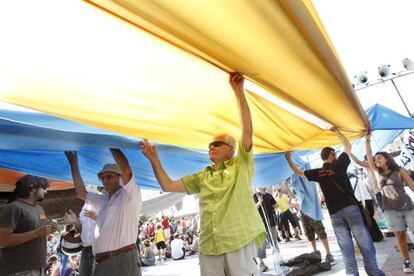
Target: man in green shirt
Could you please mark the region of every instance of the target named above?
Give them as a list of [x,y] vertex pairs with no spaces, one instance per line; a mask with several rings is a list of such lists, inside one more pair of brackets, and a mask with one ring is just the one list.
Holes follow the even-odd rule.
[[223,134],[215,136],[209,145],[209,157],[212,163],[201,171],[191,175],[185,176],[177,180],[172,180],[164,170],[159,159],[156,146],[145,140],[140,144],[144,154],[150,161],[157,179],[162,189],[168,192],[185,192],[189,194],[200,193],[201,232],[200,237],[200,268],[202,276],[213,275],[258,275],[258,270],[254,257],[256,257],[256,249],[255,244],[262,245],[264,240],[265,232],[264,226],[256,209],[251,192],[251,183],[254,172],[254,164],[252,148],[252,136],[253,130],[250,112],[243,88],[244,78],[239,72],[230,75],[230,83],[235,94],[240,113],[242,128],[242,137],[235,157],[236,145],[235,139],[229,135]]

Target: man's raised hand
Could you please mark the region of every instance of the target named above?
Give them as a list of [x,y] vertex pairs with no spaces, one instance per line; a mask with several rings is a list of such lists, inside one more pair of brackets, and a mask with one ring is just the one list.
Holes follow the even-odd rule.
[[144,140],[140,142],[140,146],[143,153],[146,158],[150,160],[149,161],[153,162],[158,159],[158,152],[157,148],[155,144],[151,144],[147,139],[144,139]]
[[231,76],[230,77],[229,81],[231,86],[237,97],[244,93],[244,87],[243,89],[244,83],[244,76],[239,73],[233,73],[229,75]]
[[78,156],[76,151],[65,151],[65,155],[67,158],[69,162],[73,162],[77,163],[78,161]]

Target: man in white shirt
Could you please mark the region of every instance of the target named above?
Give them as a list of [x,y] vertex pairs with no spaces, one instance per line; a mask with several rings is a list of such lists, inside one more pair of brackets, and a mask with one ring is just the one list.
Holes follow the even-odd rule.
[[110,149],[112,155],[117,164],[106,164],[98,174],[98,177],[101,181],[105,189],[104,194],[99,194],[91,192],[87,192],[79,170],[77,153],[72,151],[65,152],[71,168],[72,175],[75,185],[77,196],[98,211],[94,233],[94,239],[92,245],[92,250],[95,257],[95,265],[93,275],[120,275],[131,276],[141,275],[141,271],[138,265],[138,255],[135,242],[138,234],[138,227],[139,215],[142,205],[141,193],[133,177],[132,171],[127,159],[119,149]]
[[174,238],[171,242],[171,255],[173,260],[177,260],[184,259],[185,255],[184,241],[179,237],[179,234],[175,234],[174,237]]

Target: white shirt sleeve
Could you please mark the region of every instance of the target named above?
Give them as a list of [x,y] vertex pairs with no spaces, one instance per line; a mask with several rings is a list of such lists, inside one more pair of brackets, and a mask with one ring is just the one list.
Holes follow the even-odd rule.
[[121,184],[126,193],[127,197],[127,199],[131,201],[136,203],[137,209],[140,211],[142,207],[142,198],[141,191],[137,184],[135,180],[134,175],[132,175],[131,179],[126,185],[122,185],[124,183],[121,183]]
[[87,192],[87,194],[85,202],[97,211],[99,211],[101,207],[105,200],[105,195],[100,194],[92,192]]
[[127,193],[129,195],[141,197],[141,194],[140,189],[137,184],[135,180],[133,174],[131,178],[131,180],[126,184],[124,186],[122,182],[121,184],[123,188]]

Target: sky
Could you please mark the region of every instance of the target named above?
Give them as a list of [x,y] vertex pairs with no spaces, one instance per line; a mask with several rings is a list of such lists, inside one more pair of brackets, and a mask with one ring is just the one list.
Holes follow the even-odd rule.
[[[395,0],[391,1],[379,0],[312,0],[314,5],[337,52],[345,71],[352,82],[355,75],[362,71],[368,71],[369,81],[374,82],[378,79],[377,68],[384,64],[390,64],[395,72],[403,71],[402,58],[409,58],[414,61],[414,42],[413,23],[414,1],[406,0]],[[367,108],[376,103],[384,105],[406,116],[406,111],[391,83],[385,82],[356,92],[363,107]],[[414,73],[394,80],[411,112],[414,113]]]
[[[362,71],[368,71],[369,82],[375,82],[379,77],[377,73],[377,67],[383,64],[391,64],[394,73],[404,70],[401,61],[407,57],[414,61],[414,36],[412,30],[413,22],[414,1],[406,0],[395,0],[391,1],[379,0],[312,0],[314,5],[338,54],[341,62],[351,82],[353,82],[353,76]],[[391,82],[385,82],[356,92],[362,105],[365,109],[376,103],[384,105],[403,114],[408,115]],[[414,74],[394,80],[411,112],[414,113]],[[0,102],[0,108],[19,109],[18,107]]]

